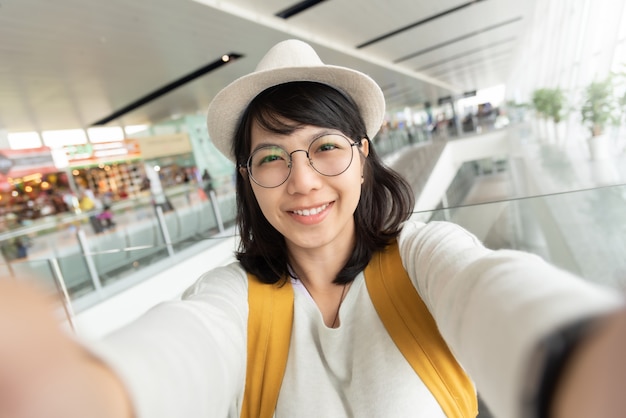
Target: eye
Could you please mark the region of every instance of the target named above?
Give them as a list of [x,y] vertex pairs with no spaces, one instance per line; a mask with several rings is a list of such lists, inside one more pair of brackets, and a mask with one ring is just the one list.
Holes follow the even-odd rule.
[[267,155],[262,158],[259,162],[259,164],[262,164],[271,162],[282,159],[280,155],[276,154],[271,154],[273,155]]
[[343,137],[332,135],[329,135],[318,138],[311,144],[311,149],[314,153],[325,152],[343,149],[346,141]]
[[267,146],[259,149],[254,152],[251,159],[252,165],[256,167],[270,164],[275,162],[282,161],[286,161],[288,158],[288,154],[286,154],[286,151],[279,147],[271,146]]
[[332,150],[337,148],[337,144],[332,142],[327,142],[322,144],[321,144],[318,149],[320,151],[327,151]]

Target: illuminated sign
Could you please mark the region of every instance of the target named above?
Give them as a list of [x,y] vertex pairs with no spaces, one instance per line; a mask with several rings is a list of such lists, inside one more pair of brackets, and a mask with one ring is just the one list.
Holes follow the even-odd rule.
[[135,139],[128,139],[123,141],[108,142],[104,142],[92,144],[84,144],[67,146],[63,148],[67,156],[68,163],[72,167],[95,165],[123,160],[141,159],[141,154],[138,141]]

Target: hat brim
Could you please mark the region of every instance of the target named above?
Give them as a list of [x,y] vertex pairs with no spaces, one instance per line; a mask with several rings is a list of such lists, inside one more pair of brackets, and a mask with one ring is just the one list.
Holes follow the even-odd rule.
[[232,145],[237,127],[244,112],[251,101],[260,93],[270,87],[294,81],[307,81],[323,83],[338,90],[354,100],[365,123],[368,137],[373,138],[381,127],[384,119],[385,107],[384,96],[379,86],[372,78],[361,72],[344,67],[329,65],[310,67],[286,67],[251,73],[234,81],[218,93],[209,106],[207,120],[209,134],[210,138],[219,151],[232,161],[236,163],[232,150]]

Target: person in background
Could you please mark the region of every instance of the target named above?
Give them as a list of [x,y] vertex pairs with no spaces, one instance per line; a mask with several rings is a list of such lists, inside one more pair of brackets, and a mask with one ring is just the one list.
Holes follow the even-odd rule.
[[207,197],[210,198],[211,191],[212,192],[214,192],[213,180],[208,170],[209,169],[204,169],[202,176],[203,185],[203,189]]
[[[474,384],[496,417],[622,417],[626,406],[623,388],[626,383],[626,314],[622,293],[586,282],[548,264],[535,255],[509,250],[491,251],[461,227],[447,222],[423,223],[410,218],[414,200],[407,182],[384,165],[371,142],[383,122],[385,106],[382,90],[369,76],[352,69],[324,64],[308,44],[293,39],[274,45],[252,73],[229,84],[212,101],[208,114],[209,134],[220,151],[237,165],[237,220],[240,236],[236,262],[207,272],[179,300],[163,303],[102,341],[78,342],[58,330],[40,295],[8,282],[0,287],[0,389],[0,416],[77,418],[254,417],[444,417],[447,409],[423,375],[418,375],[395,344],[375,308],[368,267],[383,257],[398,275],[390,280],[407,280],[436,326],[423,329],[419,336],[429,343],[444,342],[443,368],[466,372],[471,384],[461,384],[468,409],[448,416],[476,416]],[[280,289],[293,297],[287,344],[284,373],[254,362],[256,351],[247,346],[256,334],[256,311],[249,310],[249,297],[259,289],[272,295]],[[268,403],[248,384],[256,367],[270,377],[263,389],[278,386],[278,398]],[[458,387],[458,382],[435,376],[441,388]],[[268,340],[270,352],[282,341]],[[289,315],[277,314],[277,325]],[[260,404],[265,413],[255,413]],[[434,359],[422,357],[422,364]]]
[[[20,260],[28,258],[28,249],[31,244],[31,240],[28,235],[24,234],[0,241],[0,251],[5,261],[9,262],[15,260]],[[14,213],[7,213],[4,217],[4,222],[0,228],[0,232],[6,231],[7,232],[17,229],[23,226],[23,219]]]
[[68,189],[62,194],[62,198],[67,208],[67,210],[75,213],[79,210],[80,204],[80,198],[75,195],[72,191]]
[[150,179],[146,176],[144,176],[140,185],[140,191],[150,190],[151,184],[151,183]]
[[28,237],[24,236],[23,237],[19,237],[15,238],[15,244],[17,252],[16,253],[16,259],[24,259],[28,257],[28,247],[27,238]]
[[88,214],[89,218],[88,218],[94,232],[94,233],[98,234],[103,231],[101,223],[99,219],[98,220],[98,215],[103,206],[101,201],[97,198],[91,189],[88,188],[81,191],[79,201],[79,208],[82,213]]
[[102,211],[96,216],[100,222],[102,229],[105,230],[113,228],[115,225],[113,218],[113,213],[110,205],[105,204]]
[[102,197],[101,202],[102,200],[103,207],[110,206],[113,204],[114,200],[114,194],[112,190],[110,189],[106,189],[104,193],[102,193]]

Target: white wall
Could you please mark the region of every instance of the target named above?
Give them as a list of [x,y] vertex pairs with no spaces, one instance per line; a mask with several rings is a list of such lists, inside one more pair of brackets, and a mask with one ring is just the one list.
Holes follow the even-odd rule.
[[448,142],[417,200],[415,208],[415,212],[434,210],[442,199],[460,167],[464,162],[486,158],[500,156],[504,157],[510,155],[511,151],[508,138],[509,130],[505,129],[459,139],[452,140]]

